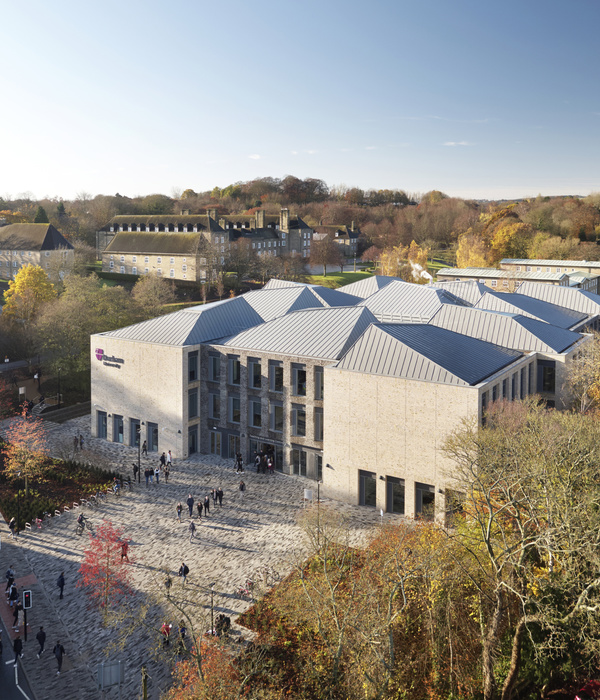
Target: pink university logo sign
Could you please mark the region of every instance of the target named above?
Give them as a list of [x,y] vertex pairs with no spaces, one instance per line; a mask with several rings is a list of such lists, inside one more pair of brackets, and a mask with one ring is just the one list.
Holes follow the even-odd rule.
[[97,360],[102,361],[103,359],[104,352],[103,349],[97,349],[96,348],[95,353]]

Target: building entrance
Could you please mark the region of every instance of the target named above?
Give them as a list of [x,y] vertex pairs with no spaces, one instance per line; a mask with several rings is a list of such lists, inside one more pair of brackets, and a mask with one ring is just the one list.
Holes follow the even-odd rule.
[[271,457],[274,461],[274,466],[276,470],[282,472],[283,470],[283,446],[272,443],[268,443],[257,440],[250,439],[249,443],[250,447],[249,454],[247,458],[247,464],[253,467],[256,454],[264,454]]

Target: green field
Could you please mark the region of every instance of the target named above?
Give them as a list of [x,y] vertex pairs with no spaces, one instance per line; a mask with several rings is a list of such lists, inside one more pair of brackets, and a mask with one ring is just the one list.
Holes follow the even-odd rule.
[[334,288],[340,287],[372,276],[372,272],[359,271],[355,272],[332,272],[327,274],[327,276],[319,275],[310,275],[306,278],[308,283]]

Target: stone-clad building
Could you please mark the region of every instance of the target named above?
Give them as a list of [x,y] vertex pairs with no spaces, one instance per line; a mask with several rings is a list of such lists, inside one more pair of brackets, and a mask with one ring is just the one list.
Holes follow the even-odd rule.
[[74,248],[53,225],[44,223],[0,225],[0,278],[9,280],[14,279],[21,268],[29,264],[39,266],[43,269],[53,281],[61,278],[73,268],[74,258]]
[[135,446],[139,430],[150,451],[172,450],[176,458],[200,451],[232,460],[239,451],[248,464],[261,449],[273,456],[276,470],[321,479],[326,495],[405,516],[445,510],[453,492],[452,465],[441,450],[446,437],[468,417],[483,422],[488,405],[497,400],[514,400],[538,393],[551,405],[562,405],[564,364],[575,359],[589,336],[578,332],[598,318],[595,306],[575,310],[576,300],[565,299],[563,307],[523,294],[508,295],[513,302],[483,293],[470,283],[454,284],[453,291],[384,279],[361,281],[338,290],[273,280],[264,289],[220,302],[194,307],[118,330],[92,336],[92,435]]

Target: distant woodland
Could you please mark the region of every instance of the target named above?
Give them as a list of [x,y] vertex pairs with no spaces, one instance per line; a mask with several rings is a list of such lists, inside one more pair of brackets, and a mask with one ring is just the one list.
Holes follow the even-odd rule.
[[117,214],[168,214],[188,210],[191,214],[204,213],[208,207],[215,208],[218,214],[253,214],[259,207],[274,215],[284,205],[311,226],[331,224],[349,226],[353,221],[362,231],[360,252],[368,259],[377,259],[382,252],[409,246],[412,241],[448,262],[460,266],[493,266],[504,257],[517,257],[600,260],[600,192],[583,198],[573,196],[536,198],[513,201],[475,201],[449,197],[438,190],[422,194],[408,194],[401,190],[366,190],[342,187],[331,188],[320,179],[288,177],[281,179],[267,177],[198,193],[190,188],[172,195],[156,194],[131,198],[118,194],[92,196],[82,191],[74,200],[47,199],[35,200],[25,195],[12,199],[0,198],[0,217],[11,223],[33,221],[41,205],[49,220],[74,244],[94,246],[95,232]]

